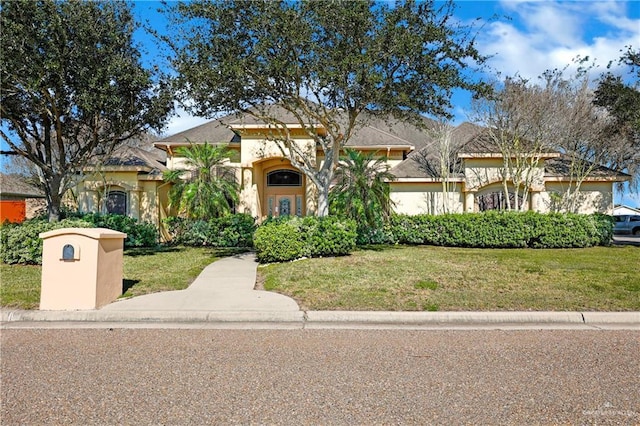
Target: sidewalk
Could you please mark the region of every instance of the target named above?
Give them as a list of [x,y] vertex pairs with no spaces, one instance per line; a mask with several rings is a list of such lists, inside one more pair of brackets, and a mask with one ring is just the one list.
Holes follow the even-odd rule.
[[192,284],[186,290],[157,293],[116,301],[100,309],[76,311],[18,311],[2,310],[0,317],[4,328],[16,323],[37,322],[170,323],[249,324],[278,324],[282,327],[317,328],[372,328],[403,327],[416,328],[449,326],[470,327],[496,327],[509,325],[520,327],[559,327],[610,328],[621,327],[640,330],[640,312],[392,312],[308,311],[302,311],[293,299],[276,293],[254,290],[258,265],[253,254],[243,254],[221,259],[207,266]]

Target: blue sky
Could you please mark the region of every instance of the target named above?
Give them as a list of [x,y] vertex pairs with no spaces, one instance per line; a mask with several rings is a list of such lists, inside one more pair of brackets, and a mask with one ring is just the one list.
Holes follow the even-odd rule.
[[[498,1],[467,1],[457,1],[455,17],[466,23],[474,22],[479,28],[477,40],[480,52],[486,55],[493,55],[488,65],[503,76],[520,75],[527,78],[535,78],[547,69],[564,68],[577,56],[588,56],[604,69],[609,62],[620,58],[620,50],[629,45],[640,47],[640,1],[534,1],[520,0]],[[156,11],[162,6],[159,1],[134,1],[134,12],[140,20],[162,32],[167,33],[166,18]],[[172,119],[164,133],[169,135],[200,124],[206,120],[191,116],[180,110]],[[453,99],[455,122],[465,121],[468,116],[470,97],[464,93],[456,93]],[[151,37],[143,31],[136,33],[137,39],[147,50],[144,59],[147,66],[158,59],[156,47],[151,41]],[[640,206],[640,194],[618,193],[614,202]]]
[[[473,23],[478,29],[477,43],[481,53],[492,56],[488,65],[503,76],[511,76],[518,74],[526,78],[534,79],[547,69],[562,68],[568,65],[578,56],[592,58],[602,71],[609,62],[620,57],[620,50],[629,45],[636,47],[640,45],[640,1],[530,1],[524,0],[490,1],[463,0],[456,2],[456,17],[466,23]],[[154,1],[136,1],[134,10],[140,20],[161,31],[166,31],[166,19],[157,10],[162,3]],[[182,113],[174,118],[166,130],[167,134],[175,133],[205,120]],[[470,100],[467,94],[457,93],[453,100],[456,123],[467,120]],[[157,59],[153,54],[155,50],[148,36],[142,30],[138,34],[138,40],[149,48],[149,55],[145,57],[150,63]]]
[[[587,56],[600,67],[593,73],[594,79],[600,70],[604,70],[609,62],[617,60],[621,55],[620,50],[629,45],[636,47],[640,46],[640,1],[535,1],[519,0],[497,1],[478,1],[468,0],[456,2],[456,18],[466,23],[474,23],[479,29],[477,40],[480,52],[486,55],[492,55],[488,65],[503,76],[511,76],[518,74],[526,78],[534,79],[548,69],[561,69],[570,64],[574,58]],[[166,23],[162,15],[156,12],[160,2],[136,1],[134,10],[141,20],[147,20],[150,25],[162,31]],[[165,133],[172,134],[202,123],[206,120],[188,115],[183,110],[172,119]],[[467,119],[470,105],[470,95],[458,91],[453,98],[455,121],[459,123]],[[640,194],[616,193],[615,202],[640,207]],[[139,41],[148,44],[148,37],[141,31]],[[154,48],[150,45],[149,50],[153,52]]]

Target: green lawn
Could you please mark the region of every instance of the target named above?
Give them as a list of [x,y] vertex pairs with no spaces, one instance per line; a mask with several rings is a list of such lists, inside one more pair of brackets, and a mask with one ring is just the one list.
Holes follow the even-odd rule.
[[473,310],[494,311],[530,310],[573,311],[579,310],[598,311],[619,311],[640,310],[640,247],[599,247],[584,249],[533,250],[529,249],[476,249],[396,246],[369,250],[360,250],[349,256],[337,258],[311,259],[288,263],[259,267],[260,283],[267,289],[294,297],[303,309],[316,310],[467,311]]
[[[584,249],[550,250],[513,249],[507,250],[393,246],[359,250],[349,256],[337,258],[311,259],[259,267],[258,286],[294,297],[303,309],[318,310],[368,310],[421,311],[486,310],[621,311],[640,310],[640,247],[599,247]],[[161,291],[185,289],[205,267],[217,258],[234,253],[206,248],[166,248],[159,251],[139,249],[126,251],[124,261],[125,297]],[[3,307],[37,309],[39,301],[41,267],[34,266],[0,265],[1,280],[0,302]]]
[[[237,252],[226,250],[203,248],[182,248],[173,247],[156,250],[152,249],[130,249],[125,251],[124,262],[124,286],[125,292],[122,297],[128,297],[163,291],[184,289],[195,279],[206,266],[220,257]],[[0,276],[2,280],[2,286],[0,292],[0,306],[24,309],[38,309],[40,294],[41,266],[8,265],[0,264]]]

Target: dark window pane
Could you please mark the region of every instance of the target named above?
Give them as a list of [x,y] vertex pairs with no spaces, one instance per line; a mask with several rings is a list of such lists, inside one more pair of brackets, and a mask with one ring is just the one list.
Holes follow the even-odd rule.
[[122,191],[109,191],[106,204],[107,212],[113,214],[126,215],[127,211],[126,206],[126,193]]
[[289,170],[279,170],[268,173],[267,178],[267,186],[302,186],[302,181],[301,174],[297,172]]

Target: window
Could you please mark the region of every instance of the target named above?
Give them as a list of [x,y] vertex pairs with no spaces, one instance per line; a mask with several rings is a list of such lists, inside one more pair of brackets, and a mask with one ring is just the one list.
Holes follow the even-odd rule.
[[[478,196],[478,205],[479,211],[498,210],[507,210],[507,201],[504,192],[500,191],[496,191]],[[509,192],[509,199],[511,208],[515,208],[515,194]],[[523,204],[523,199],[519,194],[518,199],[518,205],[520,208]]]
[[107,213],[123,215],[127,215],[127,194],[123,191],[109,191],[106,202]]
[[302,178],[300,173],[290,170],[276,170],[278,171],[269,172],[267,175],[267,186],[302,186]]

